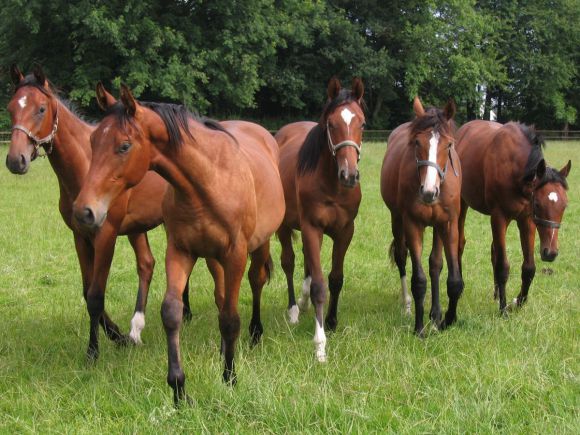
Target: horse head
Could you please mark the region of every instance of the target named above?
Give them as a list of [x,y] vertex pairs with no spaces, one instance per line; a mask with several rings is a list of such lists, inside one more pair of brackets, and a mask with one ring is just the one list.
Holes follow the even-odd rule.
[[415,150],[415,155],[420,181],[420,196],[423,202],[430,204],[437,200],[440,193],[441,185],[444,181],[450,161],[452,166],[451,149],[454,143],[454,132],[453,119],[456,109],[454,102],[450,99],[443,109],[433,108],[424,109],[419,97],[415,97],[413,106],[416,117],[411,123],[410,144]]
[[100,82],[97,86],[97,100],[99,107],[107,111],[106,115],[91,135],[92,156],[89,172],[81,190],[73,205],[75,219],[82,226],[89,229],[94,229],[101,226],[105,220],[111,203],[122,194],[142,180],[149,168],[151,157],[151,141],[142,127],[144,119],[147,115],[144,108],[136,101],[131,92],[126,86],[121,85],[120,102],[106,91]]
[[16,65],[11,65],[11,72],[12,80],[15,86],[15,91],[7,107],[11,117],[12,129],[11,141],[6,160],[6,166],[13,174],[24,174],[28,171],[30,163],[38,156],[40,146],[52,143],[58,127],[58,104],[44,73],[39,66],[35,67],[33,73],[25,77],[20,71]]
[[568,185],[566,180],[571,168],[571,160],[559,171],[547,166],[543,158],[538,164],[536,170],[535,177],[530,183],[531,198],[532,218],[537,227],[538,233],[540,237],[540,250],[541,260],[549,262],[554,261],[558,254],[558,234],[564,212],[568,204],[568,200],[566,192]]
[[361,151],[363,131],[365,127],[365,117],[361,105],[364,92],[364,86],[361,79],[357,77],[353,79],[350,91],[342,88],[339,80],[335,76],[329,83],[327,91],[328,99],[322,118],[321,123],[326,133],[329,148],[336,161],[338,170],[338,178],[345,187],[354,188],[358,183],[360,178],[358,166]]

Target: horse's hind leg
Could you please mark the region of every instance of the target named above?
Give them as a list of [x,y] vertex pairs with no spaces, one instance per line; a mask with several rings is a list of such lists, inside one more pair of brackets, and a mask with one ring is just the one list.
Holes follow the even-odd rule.
[[406,265],[408,249],[406,245],[402,221],[401,217],[396,215],[392,215],[392,232],[394,239],[391,245],[391,256],[397,266],[399,272],[401,284],[401,294],[404,314],[411,315],[411,297],[407,288],[406,273]]
[[345,255],[352,239],[354,231],[354,223],[351,222],[334,242],[332,254],[332,268],[328,277],[330,294],[330,299],[328,311],[325,321],[326,328],[332,331],[336,330],[337,322],[337,310],[339,297],[343,284],[344,277],[343,272]]
[[458,254],[458,227],[456,221],[451,221],[450,225],[443,226],[440,230],[439,235],[442,239],[446,257],[448,273],[447,284],[447,291],[449,299],[449,305],[443,322],[440,327],[443,329],[453,324],[457,318],[456,314],[457,310],[458,301],[463,291],[464,283],[459,265]]
[[136,256],[139,280],[139,284],[135,308],[134,315],[131,321],[131,328],[129,336],[135,344],[142,344],[141,333],[145,325],[145,313],[150,285],[155,264],[154,258],[151,252],[146,232],[129,235],[128,238]]
[[251,253],[251,264],[248,272],[248,276],[253,295],[252,312],[252,316],[249,327],[249,331],[251,339],[251,344],[254,345],[258,343],[262,335],[263,331],[260,315],[260,308],[262,289],[264,285],[270,277],[272,269],[272,260],[270,255],[269,242],[268,241]]
[[439,327],[441,320],[441,310],[439,294],[439,281],[440,275],[443,265],[442,251],[443,247],[442,241],[437,229],[433,227],[433,241],[432,250],[429,259],[429,272],[431,283],[432,303],[430,313],[430,318],[433,322],[435,327]]
[[459,241],[458,248],[458,254],[459,270],[462,275],[462,259],[466,243],[465,232],[465,224],[466,216],[468,211],[468,207],[467,203],[463,200],[461,200],[461,206],[458,224]]
[[183,320],[187,322],[189,322],[192,318],[192,312],[190,306],[190,297],[189,299],[190,292],[190,288],[189,283],[191,274],[188,278],[186,283],[184,289],[182,297],[183,305]]
[[289,323],[294,324],[298,322],[299,313],[299,309],[296,303],[293,279],[295,264],[295,256],[292,244],[292,230],[285,226],[281,226],[277,234],[281,244],[281,264],[287,280],[288,298],[288,313]]
[[493,263],[494,273],[494,277],[499,296],[499,303],[501,314],[505,313],[507,304],[506,301],[506,285],[509,275],[510,268],[506,252],[506,242],[505,237],[508,223],[504,217],[500,215],[492,215],[491,221],[492,223],[494,264]]

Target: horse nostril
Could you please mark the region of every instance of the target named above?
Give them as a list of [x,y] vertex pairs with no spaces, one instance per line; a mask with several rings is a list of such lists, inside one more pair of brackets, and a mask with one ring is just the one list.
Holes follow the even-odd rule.
[[348,178],[345,170],[341,170],[340,173],[340,178],[342,179],[346,179]]
[[357,182],[360,180],[360,173],[357,169],[356,173],[355,178]]
[[20,161],[21,169],[26,167],[26,162],[27,164],[25,156],[22,153],[20,156]]
[[82,212],[82,221],[86,224],[90,225],[94,224],[95,220],[95,217],[93,212],[91,208],[87,207],[85,207]]

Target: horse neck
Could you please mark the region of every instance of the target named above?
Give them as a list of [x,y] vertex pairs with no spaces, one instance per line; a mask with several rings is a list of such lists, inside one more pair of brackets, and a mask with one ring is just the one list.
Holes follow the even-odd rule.
[[84,179],[87,174],[89,169],[91,156],[90,141],[90,135],[94,128],[80,119],[67,108],[63,103],[56,99],[58,110],[58,128],[52,144],[52,150],[48,156],[49,161],[58,179],[60,184],[67,192],[72,199],[76,198],[82,186]]
[[338,176],[338,168],[335,157],[331,152],[326,141],[320,144],[321,148],[317,170],[319,174],[321,183],[327,190],[334,192],[340,189],[341,185]]

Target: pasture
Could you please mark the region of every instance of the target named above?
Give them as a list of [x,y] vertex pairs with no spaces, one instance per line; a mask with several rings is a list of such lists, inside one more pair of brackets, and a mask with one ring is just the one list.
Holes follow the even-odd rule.
[[[117,348],[101,334],[101,357],[93,367],[85,359],[89,324],[72,236],[58,213],[58,183],[46,159],[37,159],[26,176],[13,176],[3,167],[0,174],[0,433],[54,432],[91,433],[252,432],[433,432],[578,433],[580,429],[579,288],[580,276],[580,239],[575,236],[580,220],[580,142],[550,142],[545,152],[548,162],[559,169],[571,158],[569,204],[560,233],[560,255],[552,265],[537,261],[537,271],[526,306],[502,319],[493,297],[493,281],[489,253],[491,241],[489,219],[470,211],[467,218],[464,269],[465,290],[458,305],[458,324],[441,333],[430,332],[422,341],[412,334],[413,318],[401,315],[399,276],[387,256],[391,235],[389,214],[379,194],[379,174],[386,143],[365,143],[361,161],[362,204],[345,266],[345,285],[340,299],[337,332],[328,336],[326,365],[315,362],[312,342],[313,308],[293,327],[286,322],[286,282],[279,262],[280,244],[272,242],[275,271],[272,281],[264,288],[262,310],[265,333],[259,346],[250,350],[247,328],[251,311],[251,293],[247,279],[243,280],[240,301],[242,328],[236,356],[238,384],[234,389],[223,386],[217,318],[210,275],[201,261],[194,270],[191,283],[193,319],[182,328],[181,345],[188,393],[194,398],[194,405],[177,410],[173,406],[170,388],[166,385],[166,341],[159,313],[165,286],[164,260],[165,234],[161,227],[149,233],[157,263],[150,294],[142,347]],[[119,238],[106,293],[106,310],[127,333],[134,306],[137,284],[134,256],[126,238]],[[508,230],[508,255],[511,266],[508,301],[519,293],[521,255],[516,225]],[[323,244],[323,267],[327,275],[330,264],[330,243]],[[431,230],[426,231],[423,261],[426,268],[430,243]],[[302,259],[297,254],[296,285],[301,281]],[[444,271],[441,278],[443,309],[447,306]],[[4,162],[7,148],[1,145],[0,162]],[[425,308],[430,307],[429,291]]]

